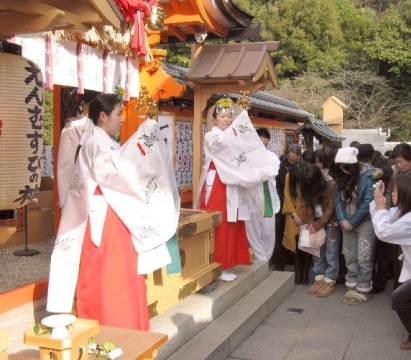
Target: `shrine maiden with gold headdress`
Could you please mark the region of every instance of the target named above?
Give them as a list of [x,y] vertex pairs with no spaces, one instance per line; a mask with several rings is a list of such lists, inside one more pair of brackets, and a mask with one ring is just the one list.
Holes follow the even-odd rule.
[[250,211],[258,211],[262,213],[270,206],[272,211],[272,200],[269,194],[265,197],[260,185],[278,174],[279,162],[267,161],[267,152],[251,122],[246,110],[242,110],[233,122],[234,102],[228,98],[223,98],[217,101],[212,111],[212,119],[215,126],[204,136],[204,149],[205,159],[199,185],[199,193],[194,207],[209,210],[217,210],[222,212],[222,223],[215,230],[214,261],[222,264],[223,272],[220,279],[224,281],[233,281],[237,276],[226,270],[241,264],[250,265],[250,257],[244,220],[250,220]]

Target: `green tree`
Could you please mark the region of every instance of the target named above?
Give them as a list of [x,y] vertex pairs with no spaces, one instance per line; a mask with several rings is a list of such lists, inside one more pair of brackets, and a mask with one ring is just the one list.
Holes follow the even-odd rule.
[[192,67],[191,66],[191,45],[186,44],[184,45],[180,45],[170,46],[166,48],[167,52],[167,62],[186,68]]
[[379,74],[387,77],[394,76],[401,76],[405,74],[411,74],[411,31],[396,9],[393,7],[386,11],[378,22],[376,30],[374,35],[372,41],[364,44],[364,50],[370,59],[378,64],[379,70]]

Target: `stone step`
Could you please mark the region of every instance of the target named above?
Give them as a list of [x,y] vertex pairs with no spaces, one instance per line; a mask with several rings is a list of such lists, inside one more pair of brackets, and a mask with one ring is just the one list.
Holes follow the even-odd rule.
[[269,272],[267,263],[256,259],[251,266],[240,266],[236,268],[237,280],[233,282],[215,282],[216,288],[209,292],[201,291],[188,297],[171,309],[153,319],[150,330],[154,332],[166,333],[169,337],[168,342],[159,349],[157,360],[168,359],[172,360],[215,359],[226,359],[233,350],[252,333],[273,310],[287,297],[294,287],[293,273],[283,272]]
[[8,353],[20,353],[29,356],[38,356],[38,347],[30,346],[24,344],[24,332],[35,325],[40,323],[43,318],[50,314],[45,311],[46,298],[42,298],[38,300],[13,309],[4,313],[0,314],[0,328],[4,330],[9,334],[10,340],[10,346],[7,350]]
[[[238,279],[233,282],[223,282],[217,281],[198,292],[189,296],[170,309],[151,320],[151,331],[168,334],[169,340],[159,350],[157,360],[170,359],[223,359],[228,358],[230,352],[252,333],[257,326],[274,310],[293,289],[293,273],[283,272],[270,272],[266,262],[255,260],[251,266],[239,266],[235,269]],[[5,329],[10,336],[10,347],[6,352],[23,354],[29,356],[38,356],[38,348],[23,344],[23,332],[38,323],[48,314],[45,310],[45,298],[36,301],[17,308],[0,315],[0,328]]]

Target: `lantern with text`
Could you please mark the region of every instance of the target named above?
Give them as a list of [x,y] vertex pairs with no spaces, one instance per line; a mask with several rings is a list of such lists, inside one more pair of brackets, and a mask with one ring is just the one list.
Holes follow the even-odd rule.
[[7,53],[0,53],[0,180],[0,210],[16,209],[26,205],[36,198],[39,191],[41,178],[41,158],[43,151],[43,105],[44,99],[43,95],[44,85],[41,71],[35,63],[21,56]]

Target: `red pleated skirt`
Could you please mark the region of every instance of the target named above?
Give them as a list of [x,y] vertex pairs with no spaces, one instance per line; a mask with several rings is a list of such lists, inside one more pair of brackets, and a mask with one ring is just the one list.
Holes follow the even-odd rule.
[[[77,287],[77,314],[78,318],[94,319],[99,321],[101,325],[148,331],[149,327],[149,321],[145,280],[145,275],[137,275],[137,267],[138,255],[134,249],[129,231],[111,207],[107,209],[100,248],[96,246],[91,238],[90,225],[88,220],[82,249]],[[97,188],[94,196],[101,196],[101,190]]]
[[[250,256],[246,231],[245,221],[227,222],[226,195],[226,185],[221,182],[217,172],[214,180],[207,207],[205,204],[205,185],[203,186],[201,198],[201,209],[206,210],[216,210],[222,212],[222,223],[215,228],[214,262],[221,263],[223,270],[239,265],[250,265]],[[212,168],[213,164],[209,167]]]

